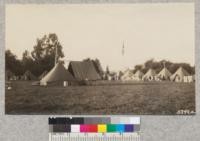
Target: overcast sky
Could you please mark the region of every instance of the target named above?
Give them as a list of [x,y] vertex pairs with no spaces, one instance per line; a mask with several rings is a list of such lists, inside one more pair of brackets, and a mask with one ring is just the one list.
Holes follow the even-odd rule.
[[[118,70],[123,69],[126,67],[132,68],[137,64],[143,64],[147,59],[154,58],[157,60],[165,59],[176,62],[185,62],[194,65],[194,4],[188,3],[170,4],[86,4],[82,5],[78,4],[54,5],[7,5],[6,10],[6,49],[10,49],[20,59],[25,49],[32,51],[37,38],[41,38],[44,34],[52,33],[56,33],[62,45],[66,60],[81,60],[88,57],[99,59],[104,69],[108,65],[111,70]],[[122,55],[122,51],[123,41],[124,43],[124,55]]]

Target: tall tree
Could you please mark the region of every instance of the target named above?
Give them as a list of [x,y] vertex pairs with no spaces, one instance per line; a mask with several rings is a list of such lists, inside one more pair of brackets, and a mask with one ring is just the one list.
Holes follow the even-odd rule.
[[10,50],[6,50],[5,53],[5,62],[6,66],[5,66],[7,71],[8,70],[9,70],[17,75],[22,75],[23,71],[23,68],[20,60],[17,59],[16,55],[13,54]]
[[52,33],[48,35],[44,35],[41,39],[37,39],[37,42],[35,46],[34,45],[34,50],[32,52],[32,56],[35,60],[39,60],[43,59],[47,56],[51,56],[55,59],[55,54],[57,50],[57,57],[56,59],[59,59],[60,57],[64,57],[64,53],[62,51],[62,46],[58,40],[58,38],[56,34],[54,33]]
[[109,66],[106,66],[106,74],[110,74]]
[[35,66],[35,62],[34,61],[30,55],[31,54],[27,51],[29,50],[25,50],[22,55],[22,60],[21,61],[23,66],[24,72],[28,70],[35,74],[34,70]]
[[62,46],[58,39],[58,36],[54,33],[50,33],[52,34],[45,35],[41,38],[38,38],[36,44],[33,48],[33,51],[31,53],[33,60],[34,58],[35,63],[40,70],[38,70],[37,74],[41,73],[46,70],[49,71],[59,59],[60,58],[64,57],[64,54],[62,50],[63,47]]

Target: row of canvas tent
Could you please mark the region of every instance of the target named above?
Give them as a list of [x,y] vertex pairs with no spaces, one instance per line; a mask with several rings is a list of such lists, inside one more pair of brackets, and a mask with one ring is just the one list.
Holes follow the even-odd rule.
[[124,81],[131,80],[141,81],[139,80],[147,81],[158,81],[169,80],[177,82],[193,82],[195,79],[194,75],[190,75],[183,67],[178,68],[176,72],[173,75],[165,66],[157,75],[156,72],[154,69],[149,69],[145,74],[139,70],[134,74],[130,69],[127,69],[121,77],[120,79]]
[[9,70],[6,71],[6,80],[40,80],[40,84],[42,85],[46,85],[47,83],[56,82],[61,82],[65,81],[73,83],[74,82],[85,80],[100,80],[101,78],[99,74],[98,74],[92,61],[71,61],[69,64],[68,69],[65,68],[62,62],[58,62],[48,73],[48,71],[44,71],[38,78],[34,75],[28,70],[21,76],[17,76]]
[[[20,80],[40,80],[40,85],[47,85],[48,83],[57,82],[62,82],[62,84],[65,80],[67,83],[71,83],[84,80],[100,80],[102,79],[100,75],[96,70],[93,63],[90,61],[70,61],[69,65],[67,70],[62,63],[58,62],[49,72],[45,71],[38,78],[31,73],[30,71],[26,71],[23,76],[21,76]],[[145,75],[142,71],[138,70],[134,75],[133,73],[130,69],[126,70],[121,76],[116,79],[119,80],[124,80],[122,81],[132,80],[141,81],[139,80],[148,81],[154,81],[169,80],[177,82],[193,82],[194,80],[194,76],[190,75],[185,69],[181,67],[173,74],[165,67],[157,74],[156,74],[155,70],[151,69],[148,70]],[[6,80],[16,80],[17,78],[10,70],[6,71]]]
[[96,70],[92,61],[71,61],[69,64],[68,68],[67,70],[61,62],[59,62],[43,77],[40,81],[40,85],[47,85],[56,82],[64,82],[68,83],[66,85],[75,83],[80,82],[84,80],[89,80],[93,81],[96,80],[100,80],[101,78],[99,74]]
[[21,76],[18,76],[13,73],[13,72],[8,69],[7,71],[6,69],[5,76],[6,81],[13,80],[37,80],[39,79],[28,70]]

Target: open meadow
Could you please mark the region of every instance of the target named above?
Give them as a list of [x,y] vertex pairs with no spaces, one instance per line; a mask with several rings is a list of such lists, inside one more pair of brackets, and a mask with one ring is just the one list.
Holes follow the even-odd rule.
[[6,114],[93,114],[97,115],[108,114],[114,114],[118,115],[125,114],[129,115],[138,114],[142,115],[147,114],[158,115],[162,114],[164,115],[168,114],[171,115],[176,114],[178,110],[186,110],[195,111],[195,83],[186,83],[164,82],[153,82],[141,83],[122,85],[111,85],[89,86],[71,86],[67,87],[57,86],[47,86],[49,87],[33,86],[31,85],[32,81],[12,81],[12,90],[6,90],[5,99],[5,110]]

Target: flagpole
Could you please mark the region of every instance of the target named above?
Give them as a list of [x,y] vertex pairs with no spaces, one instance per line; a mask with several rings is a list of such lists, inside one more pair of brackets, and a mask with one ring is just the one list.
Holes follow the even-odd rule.
[[57,42],[56,40],[55,47],[55,64],[54,67],[56,65],[57,61]]
[[124,42],[123,40],[122,51],[122,56],[124,56]]
[[121,62],[122,60],[122,70],[123,72],[125,68],[124,61],[124,40],[122,43],[122,52],[121,53],[122,57]]

